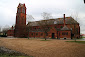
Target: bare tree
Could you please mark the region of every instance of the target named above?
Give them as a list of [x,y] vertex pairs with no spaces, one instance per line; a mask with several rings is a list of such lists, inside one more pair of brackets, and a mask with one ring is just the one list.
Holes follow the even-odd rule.
[[52,19],[53,18],[51,14],[52,13],[49,13],[43,12],[41,15],[44,20]]
[[78,29],[76,29],[77,27],[77,23],[75,23],[75,21],[78,22],[78,13],[75,13],[75,15],[74,13],[72,17],[75,19],[73,26],[74,24],[74,35],[75,43],[77,38],[76,36],[78,33]]
[[6,37],[7,31],[11,28],[7,25],[5,25],[2,29],[2,31]]
[[[49,13],[43,12],[41,15],[43,19],[42,21],[37,21],[37,23],[40,28],[40,30],[44,32],[44,37],[46,41],[46,36],[48,35],[47,31],[48,33],[49,25],[48,27],[49,23],[47,20],[52,18],[52,15]],[[27,19],[29,20],[27,20],[28,24],[27,28],[28,32],[28,40],[29,38],[29,32],[32,30],[30,30],[32,26],[30,25],[30,21],[34,21],[35,20],[32,15],[28,15]]]
[[35,20],[33,16],[31,15],[27,15],[26,20],[26,22],[34,21]]
[[27,25],[26,29],[28,33],[28,40],[29,38],[29,34],[31,25],[30,27],[29,22],[30,22],[35,20],[33,16],[32,15],[28,15],[26,19],[26,22],[28,22],[27,24],[28,26]]
[[46,41],[47,38],[45,37],[48,36],[49,24],[48,19],[51,19],[52,17],[53,16],[49,13],[44,12],[40,15],[42,16],[44,20],[38,22],[39,26],[40,24],[41,29],[44,33],[44,37]]

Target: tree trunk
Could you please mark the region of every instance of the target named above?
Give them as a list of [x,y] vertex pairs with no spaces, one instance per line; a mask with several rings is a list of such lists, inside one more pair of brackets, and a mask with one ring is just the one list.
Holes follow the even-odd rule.
[[28,32],[28,40],[29,38],[29,30]]
[[45,39],[46,41],[46,36]]
[[46,32],[45,34],[45,41],[46,39]]

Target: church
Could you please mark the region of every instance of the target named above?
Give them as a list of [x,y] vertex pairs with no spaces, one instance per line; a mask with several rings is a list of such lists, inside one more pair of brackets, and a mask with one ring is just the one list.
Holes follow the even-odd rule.
[[65,17],[65,13],[63,16],[63,18],[59,18],[44,20],[29,22],[26,26],[26,8],[25,4],[22,4],[20,2],[17,8],[16,19],[16,23],[14,27],[13,26],[8,30],[7,35],[9,37],[21,37],[19,38],[23,37],[38,38],[46,38],[44,37],[49,38],[56,39],[54,38],[61,39],[69,39],[76,38],[80,38],[80,27],[78,22],[71,17]]

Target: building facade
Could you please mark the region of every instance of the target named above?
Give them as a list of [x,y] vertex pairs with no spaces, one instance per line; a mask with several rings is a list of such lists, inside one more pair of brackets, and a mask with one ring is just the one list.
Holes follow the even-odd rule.
[[22,4],[20,3],[17,8],[16,19],[16,23],[14,29],[10,30],[9,29],[7,34],[8,36],[21,37],[26,37],[41,38],[46,38],[44,37],[48,38],[52,38],[52,39],[56,38],[61,39],[59,38],[70,39],[77,37],[75,38],[80,38],[80,27],[78,22],[71,17],[66,17],[65,18],[65,13],[63,18],[61,18],[51,19],[38,21],[30,22],[26,25],[26,8],[25,4]]
[[[34,39],[34,37],[43,38],[46,36],[46,38],[54,38],[52,39],[57,38],[58,39],[62,38],[67,39],[71,39],[77,37],[75,38],[80,38],[80,27],[78,22],[71,17],[65,17],[65,13],[64,16],[64,18],[50,19],[46,21],[48,22],[47,29],[47,34],[45,34],[45,30],[44,32],[41,25],[39,25],[39,23],[40,21],[43,25],[44,22],[44,20],[32,22],[31,22],[27,25],[30,26],[29,37],[33,37]],[[44,25],[45,26],[47,24]],[[44,27],[44,28],[45,28],[46,27]]]

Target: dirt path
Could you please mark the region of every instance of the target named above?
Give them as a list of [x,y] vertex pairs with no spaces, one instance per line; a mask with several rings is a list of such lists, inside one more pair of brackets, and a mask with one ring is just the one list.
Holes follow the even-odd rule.
[[66,42],[64,41],[66,40],[55,40],[57,39],[53,40],[52,39],[50,40],[49,38],[49,41],[40,41],[43,39],[29,39],[31,40],[25,39],[18,39],[20,38],[13,39],[15,38],[12,39],[0,38],[0,46],[3,46],[7,48],[22,52],[23,53],[27,54],[31,56],[38,57],[85,57],[85,44],[72,43]]

